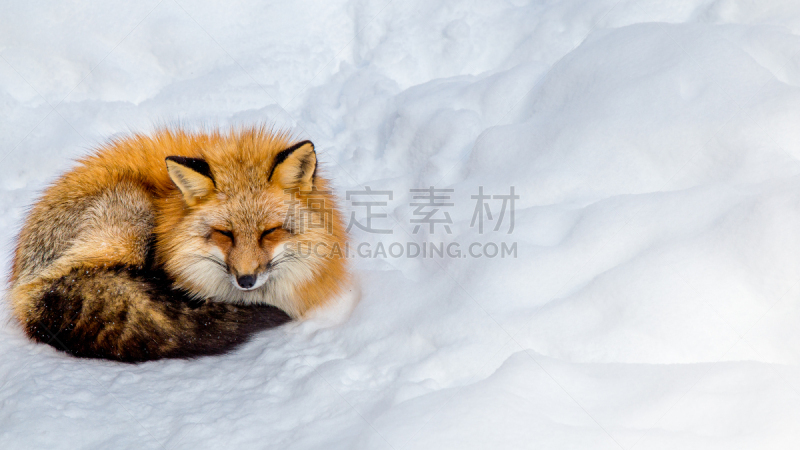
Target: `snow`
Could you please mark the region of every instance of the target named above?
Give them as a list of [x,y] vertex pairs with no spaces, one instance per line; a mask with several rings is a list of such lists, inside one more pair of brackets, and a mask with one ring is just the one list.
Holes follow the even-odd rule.
[[[471,243],[517,244],[517,257],[352,258],[357,287],[348,299],[306,321],[266,332],[230,355],[187,361],[160,361],[137,365],[75,359],[28,341],[0,308],[0,448],[289,448],[293,449],[666,448],[791,448],[800,444],[800,302],[800,127],[800,7],[786,1],[478,0],[358,0],[220,3],[167,0],[118,4],[84,1],[77,5],[7,3],[0,33],[0,219],[7,272],[14,238],[35,196],[79,157],[111,136],[173,123],[193,128],[269,122],[315,141],[321,163],[341,196],[366,187],[394,192],[376,223],[393,234],[370,234],[353,227],[353,242],[388,248],[393,243],[457,243],[464,255]],[[412,188],[451,189],[451,232],[414,233]],[[491,195],[517,193],[514,230],[470,227],[479,186]],[[364,211],[344,202],[361,220]]]

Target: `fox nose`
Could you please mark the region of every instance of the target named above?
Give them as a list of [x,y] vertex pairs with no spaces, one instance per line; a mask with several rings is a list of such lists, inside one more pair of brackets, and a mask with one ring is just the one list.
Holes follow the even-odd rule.
[[250,289],[255,285],[257,277],[254,275],[244,275],[240,276],[236,279],[239,286],[244,289]]

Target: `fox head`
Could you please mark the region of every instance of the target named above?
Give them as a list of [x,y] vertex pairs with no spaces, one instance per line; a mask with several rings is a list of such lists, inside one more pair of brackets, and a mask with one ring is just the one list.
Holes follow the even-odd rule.
[[334,197],[327,191],[326,182],[318,176],[316,154],[313,144],[307,140],[287,147],[281,141],[257,140],[240,142],[218,142],[201,152],[200,157],[170,156],[166,158],[167,172],[176,192],[164,200],[161,210],[164,218],[157,229],[158,256],[166,271],[174,277],[177,285],[198,297],[230,302],[274,304],[296,318],[323,299],[337,293],[345,275],[341,252],[344,245],[344,230]]

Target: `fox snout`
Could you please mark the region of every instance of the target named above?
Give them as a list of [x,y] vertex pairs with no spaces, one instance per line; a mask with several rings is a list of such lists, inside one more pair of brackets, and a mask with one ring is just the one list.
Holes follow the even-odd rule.
[[266,281],[269,275],[269,270],[271,263],[271,257],[269,250],[259,245],[257,241],[249,242],[244,236],[236,241],[228,250],[226,259],[226,263],[231,283],[237,288],[241,290],[253,290],[263,285]]
[[257,289],[265,284],[269,277],[269,271],[261,271],[263,272],[243,275],[232,274],[230,275],[231,283],[238,289],[246,291]]
[[257,276],[253,275],[243,275],[245,276],[240,276],[235,279],[239,287],[243,289],[252,289],[255,284],[257,280]]
[[247,291],[256,289],[260,287],[266,282],[269,277],[269,270],[272,262],[260,263],[251,260],[249,264],[233,264],[229,265],[229,271],[231,282],[238,289]]

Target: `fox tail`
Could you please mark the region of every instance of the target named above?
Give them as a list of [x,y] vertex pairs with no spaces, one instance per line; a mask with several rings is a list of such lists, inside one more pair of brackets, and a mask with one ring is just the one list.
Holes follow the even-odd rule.
[[163,274],[126,267],[112,268],[74,269],[67,275],[45,283],[23,323],[26,332],[32,339],[42,342],[79,357],[111,359],[126,362],[135,362],[165,358],[189,358],[206,355],[222,354],[245,342],[256,332],[280,325],[290,320],[289,316],[275,307],[264,305],[240,305],[211,301],[194,301],[182,291],[173,289]]

